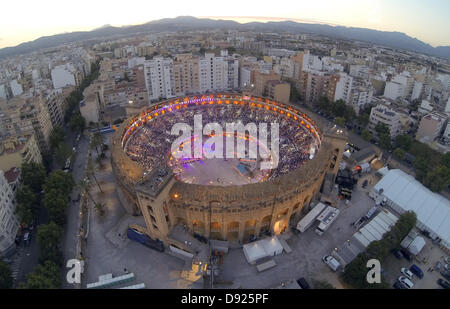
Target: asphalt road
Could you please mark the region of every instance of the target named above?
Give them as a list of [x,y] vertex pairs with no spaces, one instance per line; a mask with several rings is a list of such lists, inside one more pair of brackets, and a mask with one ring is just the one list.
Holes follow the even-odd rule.
[[[36,238],[37,226],[48,223],[48,216],[44,207],[42,207],[39,219],[34,230],[30,233],[31,239],[28,244],[24,244],[23,239],[18,247],[11,266],[16,286],[21,282],[24,282],[28,273],[32,272],[39,262],[39,246]],[[74,203],[70,202],[67,211],[67,218],[64,236],[61,242],[61,248],[64,258],[64,264],[68,259],[75,258],[76,244],[78,229],[78,223],[79,203]],[[89,146],[89,142],[88,138],[81,135],[76,152],[75,161],[72,167],[72,175],[76,184],[84,175],[84,171],[87,160],[86,161]],[[72,133],[66,125],[66,138],[65,142],[74,147],[76,142],[76,134]],[[67,271],[63,271],[63,288],[72,288],[73,286],[68,284],[65,279]],[[71,200],[75,199],[79,192],[77,187],[72,191]],[[53,161],[52,170],[56,170],[58,167]]]
[[[76,246],[77,242],[79,218],[80,205],[80,201],[73,203],[80,191],[79,187],[75,187],[72,192],[71,197],[71,202],[70,202],[66,212],[66,221],[65,232],[61,244],[61,249],[63,253],[64,260],[64,264],[70,259],[76,258]],[[89,139],[81,134],[81,137],[77,147],[75,161],[72,166],[72,175],[76,185],[84,176],[84,172],[87,162],[89,143]],[[62,276],[63,274],[62,287],[65,288],[73,288],[74,286],[65,280],[67,271],[63,268]]]

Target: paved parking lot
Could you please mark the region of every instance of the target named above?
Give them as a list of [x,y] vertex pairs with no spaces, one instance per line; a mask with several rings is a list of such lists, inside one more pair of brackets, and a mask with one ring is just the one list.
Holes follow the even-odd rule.
[[438,279],[442,279],[447,280],[441,276],[439,272],[435,270],[431,271],[427,271],[431,268],[433,268],[438,260],[444,265],[445,264],[444,259],[447,255],[437,246],[432,243],[428,238],[424,237],[427,245],[424,248],[412,262],[410,262],[403,258],[404,259],[399,260],[392,254],[385,260],[382,266],[384,270],[384,275],[388,282],[392,285],[396,282],[399,276],[403,276],[399,270],[403,267],[409,268],[413,263],[420,267],[425,276],[421,279],[414,275],[412,281],[414,285],[413,289],[443,289],[437,282]]
[[350,225],[362,216],[366,214],[369,209],[375,205],[372,199],[367,196],[367,189],[362,191],[361,186],[364,177],[359,182],[353,193],[351,200],[347,206],[343,201],[339,201],[339,208],[341,212],[335,223],[321,236],[317,235],[312,227],[302,234],[292,234],[287,241],[293,251],[289,254],[284,253],[273,258],[277,265],[273,268],[260,273],[257,272],[256,266],[248,264],[243,253],[243,249],[233,249],[224,257],[224,261],[221,268],[223,276],[229,281],[233,281],[233,287],[252,288],[268,288],[276,286],[291,279],[297,279],[304,276],[310,283],[312,279],[328,281],[338,288],[342,288],[342,285],[338,278],[338,275],[322,262],[321,258],[325,255],[329,254],[339,245],[348,239],[357,230]]

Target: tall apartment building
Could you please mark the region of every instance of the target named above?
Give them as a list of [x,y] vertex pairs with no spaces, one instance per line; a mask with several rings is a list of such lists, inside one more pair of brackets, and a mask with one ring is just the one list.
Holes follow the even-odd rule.
[[389,107],[382,104],[378,104],[377,106],[372,108],[369,120],[369,130],[372,134],[376,135],[376,131],[375,129],[378,123],[382,123],[386,125],[390,132],[391,138],[395,138],[398,135],[402,133],[402,124],[400,119],[401,117],[397,111]]
[[272,71],[259,71],[259,70],[254,72],[254,75],[252,83],[254,85],[252,93],[256,96],[267,96],[266,86],[269,81],[280,81],[282,77],[278,74]]
[[42,156],[35,138],[33,134],[28,136],[16,137],[12,137],[6,138],[0,141],[0,170],[7,171],[15,167],[20,168],[23,163],[32,163],[30,162],[41,163],[42,161]]
[[353,82],[353,77],[350,76],[345,73],[342,72],[337,74],[339,79],[338,80],[335,91],[334,101],[341,100],[346,101],[344,102],[349,103]]
[[339,75],[328,73],[330,72],[316,71],[309,70],[302,73],[301,78],[299,82],[300,86],[299,92],[301,97],[304,98],[305,102],[312,104],[318,100],[321,96],[327,97],[330,101],[334,101],[335,96],[336,92],[336,88],[339,80]]
[[175,95],[180,96],[193,93],[199,91],[199,61],[198,57],[194,56],[190,53],[186,54],[182,54],[176,55],[173,64],[174,86]]
[[7,180],[4,175],[4,172],[0,170],[0,256],[7,255],[12,252],[15,247],[15,241],[16,235],[18,230],[19,222],[15,214],[15,208],[14,195]]
[[200,60],[199,64],[200,80],[200,92],[213,91],[217,91],[227,89],[228,83],[226,78],[228,73],[223,57],[217,57],[212,53],[206,53],[204,57]]
[[291,87],[289,83],[280,81],[278,80],[269,80],[267,83],[266,87],[266,91],[267,97],[283,103],[289,103],[290,99],[290,87]]
[[158,100],[162,98],[171,98],[176,96],[174,88],[173,59],[166,59],[162,57],[155,57],[151,60],[145,61],[144,66],[144,71],[148,96],[150,101],[154,100]]
[[66,108],[66,104],[65,97],[62,93],[56,91],[52,91],[47,95],[43,98],[48,110],[53,127],[58,127],[63,125],[64,116]]
[[349,98],[348,104],[353,108],[356,113],[358,113],[368,105],[372,102],[373,94],[373,89],[370,88],[372,87],[361,86],[357,86],[353,88],[352,89]]
[[447,122],[448,116],[444,114],[434,112],[426,115],[421,119],[415,139],[422,142],[431,142],[438,138]]
[[53,127],[49,112],[47,107],[43,101],[41,96],[28,97],[20,96],[7,101],[0,102],[0,107],[1,111],[0,120],[2,123],[3,134],[7,137],[17,137],[34,135],[39,146],[41,153],[46,151],[49,146],[49,138]]

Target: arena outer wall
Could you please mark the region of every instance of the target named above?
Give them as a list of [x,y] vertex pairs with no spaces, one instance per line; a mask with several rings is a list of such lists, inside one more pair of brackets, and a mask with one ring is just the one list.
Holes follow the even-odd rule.
[[[112,168],[117,180],[119,197],[126,210],[131,214],[144,216],[146,227],[142,229],[153,238],[162,240],[166,245],[172,245],[187,251],[192,251],[170,233],[175,226],[182,226],[191,232],[213,239],[244,243],[252,236],[259,236],[266,233],[277,234],[294,225],[309,210],[308,206],[312,199],[318,198],[326,174],[333,174],[333,180],[337,173],[347,139],[344,132],[333,129],[321,134],[319,130],[312,119],[307,118],[321,140],[321,146],[315,157],[291,172],[268,181],[240,186],[214,186],[183,183],[175,179],[170,172],[157,191],[147,189],[148,177],[155,177],[152,173],[145,175],[144,170],[127,156],[123,149],[122,139],[135,120],[167,104],[180,104],[192,98],[180,98],[161,102],[145,109],[137,116],[124,121],[112,138]],[[251,97],[254,102],[266,102],[290,112],[303,114],[292,106],[272,101],[265,98]],[[216,100],[220,96],[231,100],[244,97],[235,93],[226,95],[215,95]]]

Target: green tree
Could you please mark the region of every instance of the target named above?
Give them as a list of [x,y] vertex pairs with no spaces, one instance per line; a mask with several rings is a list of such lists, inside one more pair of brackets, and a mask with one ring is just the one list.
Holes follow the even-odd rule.
[[404,160],[405,158],[405,151],[401,148],[396,148],[393,152],[394,156],[401,160]]
[[102,217],[105,213],[105,205],[101,203],[96,203],[94,204],[94,208]]
[[81,179],[77,184],[83,194],[86,194],[94,205],[97,204],[97,203],[90,193],[91,187],[91,185],[88,179]]
[[54,222],[61,226],[65,224],[66,220],[65,211],[68,205],[68,197],[64,195],[60,192],[56,190],[49,190],[45,195],[42,201],[44,205],[48,212],[49,219]]
[[389,133],[387,134],[383,134],[379,135],[379,145],[382,149],[389,150],[393,147],[392,146],[391,137]]
[[429,166],[429,160],[425,157],[421,156],[417,156],[414,160],[413,164],[416,171],[416,176],[417,180],[422,181],[423,177],[424,178],[427,173]]
[[398,135],[395,139],[395,143],[396,147],[398,147],[404,150],[404,151],[408,151],[412,143],[412,138],[408,135]]
[[387,125],[381,122],[378,122],[375,128],[375,132],[376,131],[378,136],[383,135],[385,135],[390,134],[389,127],[388,129]]
[[61,170],[57,170],[50,174],[47,178],[43,187],[45,192],[49,192],[54,190],[62,194],[63,196],[68,197],[72,190],[75,184],[72,176],[70,173],[66,173]]
[[60,288],[61,284],[61,272],[60,267],[55,263],[51,261],[46,261],[42,264],[39,264],[34,270],[34,271],[29,274],[25,283],[20,284],[19,288],[30,289],[55,289]]
[[42,250],[51,250],[58,249],[59,245],[60,239],[63,233],[63,228],[59,226],[53,222],[51,222],[45,225],[39,225],[37,233],[37,240],[39,245]]
[[450,169],[450,152],[448,152],[444,154],[441,159],[440,163]]
[[28,185],[24,185],[19,188],[16,192],[15,196],[17,204],[15,211],[23,224],[30,225],[33,220],[37,218],[39,210],[39,205],[37,195],[31,189]]
[[91,178],[92,177],[96,183],[101,193],[102,192],[103,194],[103,191],[97,179],[95,174],[96,170],[95,164],[93,163],[92,159],[89,158],[88,161],[86,168],[86,173],[89,178]]
[[64,142],[65,137],[65,133],[63,129],[60,127],[56,127],[51,131],[50,138],[50,144],[53,149],[57,147],[60,143]]
[[72,150],[68,144],[64,143],[60,143],[54,150],[54,154],[56,162],[62,167],[64,167],[66,160],[71,157],[73,153]]
[[344,127],[346,122],[345,118],[343,117],[337,117],[335,120],[336,125],[341,126],[339,127]]
[[12,288],[13,284],[13,282],[12,273],[10,268],[9,265],[4,262],[0,260],[0,289],[8,289]]
[[366,141],[370,142],[372,138],[372,134],[366,129],[364,129],[361,134],[362,138]]
[[23,163],[21,167],[21,177],[23,180],[23,184],[28,186],[32,189],[34,193],[40,193],[42,189],[42,186],[46,178],[46,171],[44,165],[37,163],[32,162],[28,163]]
[[86,126],[86,122],[83,116],[78,112],[74,113],[73,114],[70,118],[69,124],[72,131],[78,133],[82,132],[85,128]]
[[[102,146],[104,142],[104,138],[103,134],[97,131],[92,134],[90,145],[91,149],[95,149],[98,155],[100,155],[101,147]],[[100,147],[100,152],[99,150]]]
[[439,165],[431,171],[427,173],[424,179],[423,180],[423,184],[428,187],[428,188],[434,192],[439,192],[449,185],[450,183],[450,169],[443,165]]

